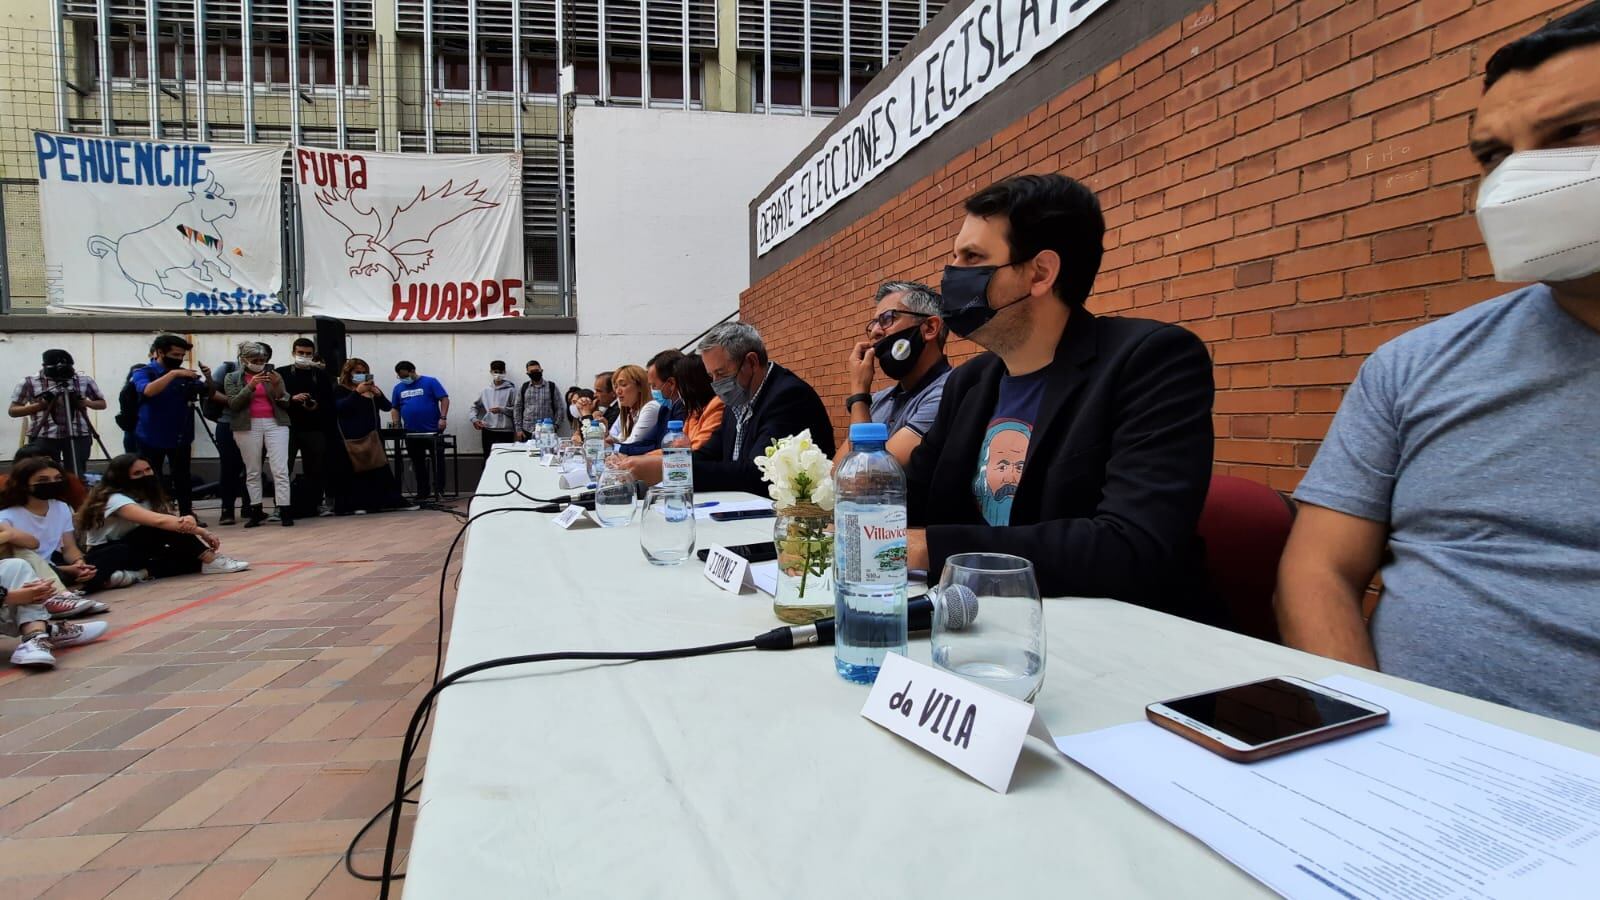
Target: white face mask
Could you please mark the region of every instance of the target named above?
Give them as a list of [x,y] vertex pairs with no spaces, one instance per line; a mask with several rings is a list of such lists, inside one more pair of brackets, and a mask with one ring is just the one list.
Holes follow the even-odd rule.
[[1565,282],[1600,272],[1600,147],[1515,152],[1507,157],[1482,182],[1477,198],[1476,216],[1490,254],[1499,282]]
[[493,383],[499,384],[505,380],[505,375],[501,373],[493,373],[491,376]]
[[569,412],[572,418],[579,418],[581,413],[576,403],[571,403],[569,406]]
[[265,365],[261,363],[245,363],[245,369],[252,373],[260,373],[264,371]]
[[298,367],[308,367],[314,365],[314,360],[312,357],[296,356],[294,358],[294,365]]

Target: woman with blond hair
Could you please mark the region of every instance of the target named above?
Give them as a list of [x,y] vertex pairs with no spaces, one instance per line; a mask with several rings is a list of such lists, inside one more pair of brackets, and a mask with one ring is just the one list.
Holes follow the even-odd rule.
[[665,434],[667,420],[662,403],[653,399],[646,371],[638,365],[625,365],[614,371],[612,379],[620,410],[606,440],[625,455],[641,455],[657,449]]

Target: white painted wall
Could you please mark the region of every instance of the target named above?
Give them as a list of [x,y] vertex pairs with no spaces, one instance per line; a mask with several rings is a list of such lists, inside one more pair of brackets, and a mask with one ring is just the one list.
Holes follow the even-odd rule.
[[[572,383],[576,370],[575,336],[568,334],[457,334],[447,333],[350,334],[349,352],[368,361],[386,392],[394,386],[393,364],[406,358],[418,366],[419,373],[438,377],[452,397],[449,431],[456,435],[462,455],[478,453],[479,439],[469,423],[470,403],[488,383],[488,363],[495,358],[507,361],[509,376],[524,382],[523,365],[530,359],[539,359],[547,375],[563,390]],[[6,406],[23,376],[38,373],[42,351],[59,346],[72,354],[79,371],[94,377],[108,397],[108,409],[93,414],[95,426],[113,455],[121,452],[121,434],[112,419],[116,411],[116,397],[129,366],[146,358],[153,333],[106,333],[96,334],[0,332],[0,382]],[[213,367],[233,355],[236,344],[247,335],[235,334],[192,334],[200,360]],[[20,443],[27,420],[5,417],[0,422],[0,458],[7,461]],[[247,337],[264,340],[274,348],[274,362],[287,366],[295,333],[266,333]],[[208,440],[197,433],[195,457],[214,457],[216,452]],[[102,458],[97,448],[94,459]]]
[[817,135],[829,119],[671,110],[649,110],[580,106],[575,113],[574,133],[578,355],[579,370],[590,375],[629,362],[643,364],[659,350],[680,345],[738,307],[739,294],[748,286],[748,205],[757,193]]

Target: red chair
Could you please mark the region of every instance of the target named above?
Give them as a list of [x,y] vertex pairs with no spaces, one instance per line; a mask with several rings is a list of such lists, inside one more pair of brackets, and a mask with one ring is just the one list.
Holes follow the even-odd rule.
[[1266,641],[1281,642],[1273,605],[1278,564],[1294,520],[1295,508],[1290,498],[1265,485],[1236,476],[1217,475],[1213,477],[1197,529],[1204,543],[1207,573],[1213,591],[1225,603],[1232,617],[1234,630]]

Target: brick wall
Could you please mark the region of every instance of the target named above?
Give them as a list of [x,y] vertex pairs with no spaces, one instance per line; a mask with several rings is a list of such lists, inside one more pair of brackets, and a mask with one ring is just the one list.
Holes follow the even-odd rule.
[[[1464,148],[1486,61],[1496,48],[1580,3],[1552,0],[1216,0],[1035,109],[749,289],[741,299],[742,316],[762,329],[775,358],[812,381],[843,428],[844,359],[869,314],[870,293],[882,279],[907,278],[937,284],[960,221],[962,199],[994,180],[1019,172],[1061,172],[1088,183],[1099,195],[1108,221],[1105,262],[1089,307],[1094,311],[1178,321],[1208,342],[1216,365],[1216,468],[1290,490],[1309,464],[1348,383],[1371,350],[1412,327],[1501,293],[1471,213],[1479,170]],[[953,341],[952,358],[972,356],[974,345]]]

